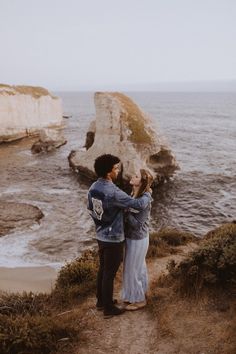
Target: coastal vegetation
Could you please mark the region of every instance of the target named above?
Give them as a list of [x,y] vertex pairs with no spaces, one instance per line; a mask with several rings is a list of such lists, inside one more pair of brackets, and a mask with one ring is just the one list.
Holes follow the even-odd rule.
[[96,270],[97,258],[94,251],[87,251],[79,258],[61,268],[56,283],[54,290],[49,294],[36,294],[32,293],[14,294],[2,294],[0,297],[0,354],[16,354],[23,353],[46,354],[54,352],[66,350],[79,340],[81,332],[85,325],[82,319],[84,316],[81,304],[88,294],[95,289],[96,283]]
[[52,96],[48,90],[42,87],[32,86],[16,85],[0,84],[0,94],[2,93],[10,95],[14,95],[18,94],[29,95],[35,98],[39,98],[42,96],[49,96],[53,98],[55,98],[56,97]]
[[169,275],[177,284],[178,289],[183,292],[188,294],[192,292],[195,296],[205,289],[213,288],[217,290],[221,289],[223,290],[236,288],[236,225],[235,223],[223,225],[207,234],[196,250],[189,254],[189,256],[178,265],[172,263],[169,268]]
[[[98,265],[98,259],[97,254],[94,250],[90,250],[85,252],[81,257],[72,262],[67,264],[63,267],[61,269],[58,276],[55,288],[53,295],[57,298],[62,301],[68,302],[68,300],[78,299],[82,299],[94,290],[96,285],[96,277]],[[64,296],[61,295],[64,293]]]
[[[221,226],[209,233],[201,240],[190,234],[179,230],[168,228],[163,229],[150,235],[150,247],[148,256],[149,268],[153,279],[148,299],[148,309],[157,328],[155,340],[156,346],[165,343],[174,347],[177,353],[198,353],[192,349],[198,342],[198,349],[208,353],[225,353],[230,354],[235,352],[236,344],[233,334],[236,329],[235,313],[236,309],[234,298],[236,283],[236,224],[230,223]],[[15,294],[0,294],[0,354],[7,354],[32,353],[36,354],[63,353],[77,353],[81,344],[86,342],[86,331],[91,330],[92,335],[91,342],[97,335],[98,318],[91,306],[95,305],[95,299],[88,300],[95,291],[98,261],[96,250],[87,251],[80,257],[62,267],[58,275],[55,287],[50,294],[35,294],[31,293]],[[157,264],[161,265],[162,260],[167,266],[162,275],[153,272],[153,265]],[[121,276],[121,270],[118,277],[118,286]],[[137,319],[141,312],[136,312]],[[185,254],[181,253],[185,246]],[[87,313],[92,313],[92,319]],[[175,353],[169,349],[168,353]],[[113,326],[119,325],[114,322]],[[118,321],[121,327],[122,322]]]
[[167,264],[167,271],[152,283],[149,296],[149,311],[156,319],[156,340],[164,345],[176,350],[169,353],[203,353],[232,354],[236,352],[236,303],[235,299],[236,289],[236,222],[225,224],[206,234],[204,238],[198,241],[198,245],[179,262],[172,259]]
[[124,121],[128,126],[129,129],[131,133],[129,138],[133,143],[142,144],[151,144],[153,139],[153,132],[149,129],[148,131],[147,126],[147,125],[141,112],[140,109],[130,98],[123,94],[118,92],[112,93],[112,95],[119,100],[124,107],[125,112],[122,117]]
[[184,245],[190,242],[198,242],[198,239],[193,235],[187,232],[185,232],[172,228],[164,228],[159,231],[151,233],[150,236],[149,247],[147,256],[148,258],[163,257],[170,254],[174,254],[178,253],[178,249],[176,246]]

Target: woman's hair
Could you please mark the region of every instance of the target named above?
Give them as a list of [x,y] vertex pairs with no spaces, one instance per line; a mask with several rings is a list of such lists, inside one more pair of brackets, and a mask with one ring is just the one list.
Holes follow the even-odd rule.
[[117,157],[113,155],[109,154],[105,154],[100,156],[95,159],[94,168],[96,173],[98,177],[102,177],[104,178],[106,177],[108,173],[112,171],[114,165],[119,163],[120,161],[121,160]]
[[135,195],[135,198],[137,198],[141,196],[144,193],[150,189],[151,185],[153,182],[153,177],[150,172],[144,169],[140,169],[141,179],[141,184],[137,193],[137,195]]

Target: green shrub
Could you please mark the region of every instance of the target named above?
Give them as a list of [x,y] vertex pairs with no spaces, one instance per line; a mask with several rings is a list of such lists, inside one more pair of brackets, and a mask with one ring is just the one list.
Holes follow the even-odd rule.
[[158,233],[153,233],[151,234],[150,235],[149,246],[147,256],[147,258],[163,257],[167,255],[176,253],[176,249],[175,249],[172,247],[171,247],[164,241],[159,237]]
[[47,316],[43,317],[39,316],[19,316],[15,317],[0,315],[0,354],[45,354],[50,353],[60,346],[60,341],[67,339],[71,341],[76,339],[78,336],[78,320],[75,318],[73,322],[62,321],[60,318],[51,317]]
[[56,291],[65,291],[73,296],[83,296],[87,294],[96,287],[96,279],[98,267],[98,259],[95,251],[86,251],[81,257],[72,262],[67,264],[63,267],[61,269],[58,276],[56,283]]
[[147,256],[148,258],[161,257],[171,254],[175,254],[179,251],[174,247],[178,246],[183,245],[189,242],[194,241],[196,242],[198,240],[196,237],[189,233],[179,230],[168,228],[164,228],[160,230],[161,231],[151,233],[150,235],[150,239],[148,252]]
[[171,276],[179,281],[179,287],[184,291],[190,293],[196,293],[205,287],[210,286],[231,287],[236,285],[236,224],[225,224],[206,235],[206,237],[201,242],[199,248],[194,251],[183,261],[177,266],[172,265],[169,269]]
[[172,246],[178,246],[187,244],[188,242],[195,241],[195,243],[198,239],[193,235],[187,232],[186,232],[172,228],[164,228],[159,231],[159,237],[168,244]]

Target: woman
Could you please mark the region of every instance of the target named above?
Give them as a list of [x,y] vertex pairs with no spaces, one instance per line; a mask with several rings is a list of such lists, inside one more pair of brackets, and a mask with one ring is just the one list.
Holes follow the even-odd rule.
[[[148,286],[148,280],[147,269],[145,259],[149,244],[149,222],[151,206],[151,201],[143,211],[137,211],[130,208],[126,214],[125,232],[126,242],[123,276],[122,299],[127,305],[125,310],[136,310],[145,306],[146,302],[145,294]],[[130,183],[132,186],[132,196],[136,198],[140,197],[145,191],[150,191],[150,187],[153,181],[153,178],[149,172],[141,168],[140,172],[131,177]]]

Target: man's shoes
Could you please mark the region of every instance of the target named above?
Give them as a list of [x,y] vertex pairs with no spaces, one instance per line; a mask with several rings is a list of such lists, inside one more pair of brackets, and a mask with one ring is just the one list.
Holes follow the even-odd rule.
[[123,308],[119,308],[115,306],[112,307],[112,308],[108,310],[104,310],[104,318],[106,319],[111,318],[111,317],[120,315],[124,313],[125,311],[125,309]]
[[[97,301],[96,305],[96,309],[99,311],[103,310],[104,308],[103,304],[101,302]],[[118,302],[115,298],[112,302],[113,305],[116,305]]]

